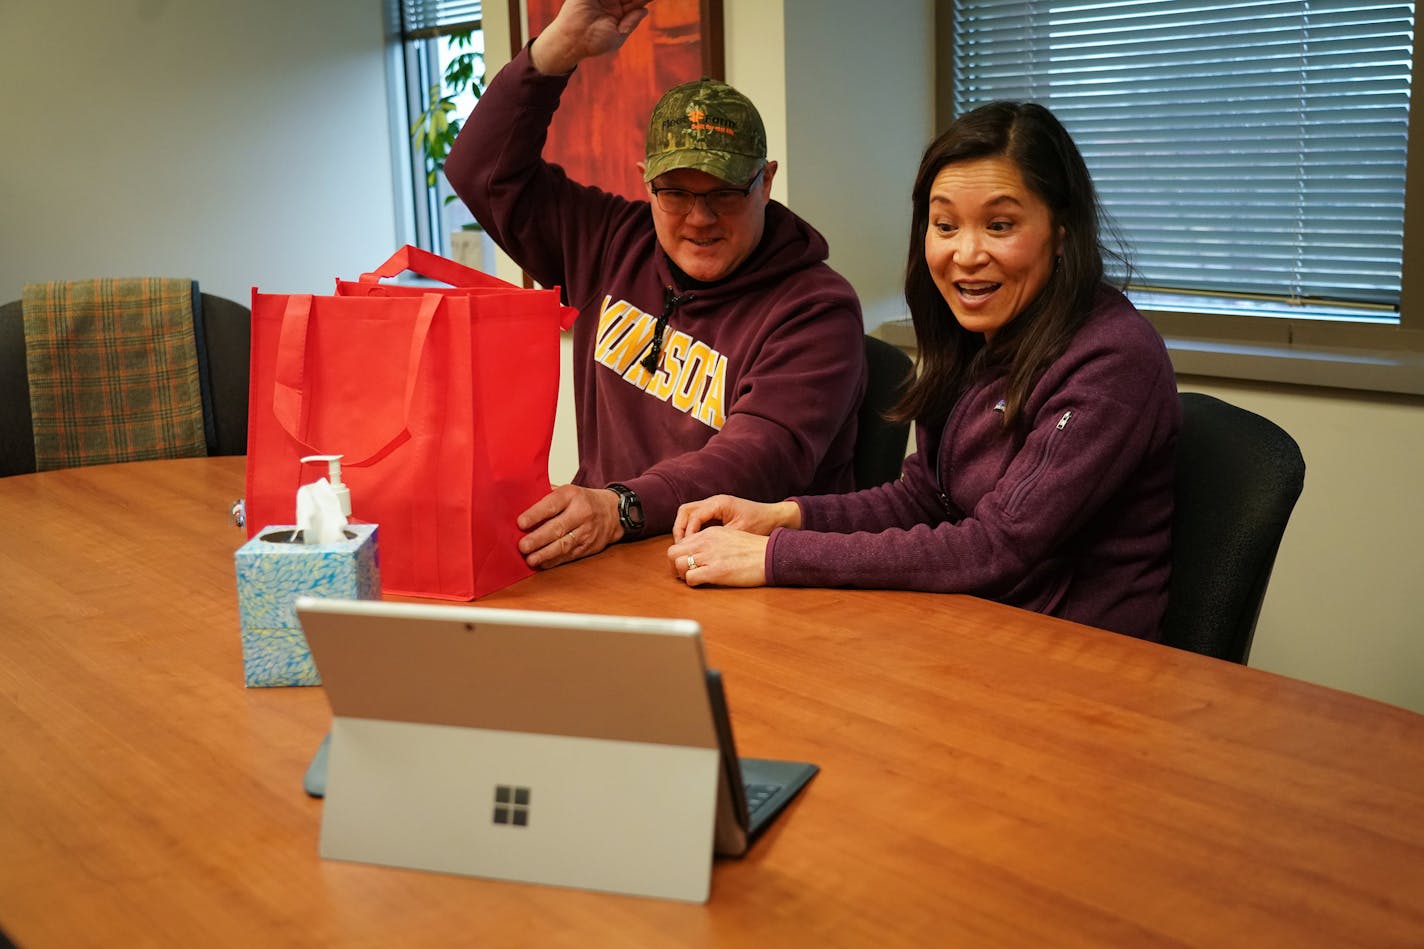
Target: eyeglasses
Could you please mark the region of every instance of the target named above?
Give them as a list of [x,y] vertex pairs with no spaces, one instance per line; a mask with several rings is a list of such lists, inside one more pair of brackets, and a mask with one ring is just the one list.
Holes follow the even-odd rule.
[[743,209],[751,191],[764,174],[764,166],[744,188],[722,188],[701,192],[696,192],[683,189],[652,187],[651,191],[661,209],[668,214],[683,215],[691,213],[697,199],[701,198],[711,214],[718,216],[735,214]]

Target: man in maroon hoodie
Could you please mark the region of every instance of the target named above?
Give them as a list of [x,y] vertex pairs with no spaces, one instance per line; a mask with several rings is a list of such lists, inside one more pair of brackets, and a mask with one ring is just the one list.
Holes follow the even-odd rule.
[[542,285],[562,287],[567,301],[581,312],[572,332],[580,466],[572,484],[558,487],[520,516],[521,551],[533,567],[549,567],[597,552],[620,539],[667,532],[681,503],[723,492],[766,501],[850,489],[857,414],[866,379],[862,314],[852,287],[826,264],[828,245],[815,229],[769,196],[778,163],[767,160],[764,127],[751,101],[724,83],[706,79],[677,86],[663,96],[651,116],[643,174],[650,199],[634,202],[573,181],[540,156],[550,122],[573,69],[585,58],[616,51],[645,15],[646,0],[567,0],[554,21],[493,79],[459,136],[446,164],[447,179],[491,237]]

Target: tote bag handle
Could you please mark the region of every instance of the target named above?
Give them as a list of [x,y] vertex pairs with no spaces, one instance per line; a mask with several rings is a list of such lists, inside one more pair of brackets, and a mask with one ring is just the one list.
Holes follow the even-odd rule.
[[[306,352],[313,296],[297,294],[289,297],[283,317],[277,352],[273,398],[273,412],[282,428],[309,454],[323,454],[326,450],[308,443],[305,432],[309,408],[306,397]],[[364,467],[373,465],[411,438],[409,423],[420,364],[427,345],[434,316],[443,298],[435,293],[422,296],[408,353],[401,417],[401,429],[366,458],[342,461],[343,467]]]
[[[407,271],[459,288],[473,290],[500,290],[526,293],[531,292],[479,270],[471,268],[412,245],[405,245],[375,270],[361,275],[358,284],[379,285],[382,278],[397,276]],[[560,330],[567,331],[572,327],[578,315],[576,308],[555,302],[558,309]],[[558,288],[551,291],[558,298]]]
[[521,289],[501,279],[411,245],[405,245],[372,272],[361,274],[360,283],[379,283],[382,278],[397,276],[407,271],[457,287],[476,287],[512,290]]

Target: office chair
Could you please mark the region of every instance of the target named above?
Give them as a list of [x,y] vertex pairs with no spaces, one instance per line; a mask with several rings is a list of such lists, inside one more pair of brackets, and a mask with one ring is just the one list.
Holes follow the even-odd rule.
[[1171,577],[1164,626],[1164,643],[1245,665],[1276,554],[1290,516],[1303,487],[1305,463],[1295,439],[1271,421],[1219,399],[1201,393],[1181,393],[1183,421],[1176,457]]
[[913,372],[913,361],[904,351],[890,343],[868,335],[864,338],[868,372],[867,388],[858,417],[858,433],[853,460],[857,490],[876,486],[898,479],[902,469],[911,423],[889,422],[883,415],[897,402]]
[[0,476],[34,472],[36,468],[21,301],[17,300],[0,305]]
[[[214,435],[207,444],[208,455],[240,455],[246,453],[250,340],[250,308],[214,294],[200,293],[204,330],[204,353],[208,366],[209,386],[204,398],[214,417]],[[37,471],[21,300],[0,304],[0,477]]]
[[209,455],[246,455],[247,447],[251,314],[248,306],[216,295],[200,293],[205,333],[205,349],[209,371],[211,407],[214,418],[216,441],[209,445]]

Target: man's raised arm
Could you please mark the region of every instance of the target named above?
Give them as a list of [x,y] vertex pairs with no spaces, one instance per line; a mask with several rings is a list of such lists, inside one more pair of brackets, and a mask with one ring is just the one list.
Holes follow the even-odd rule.
[[613,52],[621,48],[628,36],[647,15],[646,5],[651,0],[566,0],[552,23],[540,33],[530,51],[533,64],[538,71],[546,75],[558,75],[568,73],[584,59]]

